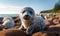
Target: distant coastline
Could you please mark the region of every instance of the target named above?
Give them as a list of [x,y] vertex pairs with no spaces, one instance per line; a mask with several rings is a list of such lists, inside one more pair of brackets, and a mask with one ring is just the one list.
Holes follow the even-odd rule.
[[13,17],[19,16],[19,14],[0,14],[0,17],[4,17],[8,16]]

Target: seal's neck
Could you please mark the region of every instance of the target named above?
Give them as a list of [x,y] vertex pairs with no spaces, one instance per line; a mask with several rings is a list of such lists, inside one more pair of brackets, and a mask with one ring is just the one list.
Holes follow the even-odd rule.
[[22,21],[22,24],[25,29],[26,29],[30,26],[32,25],[33,21],[34,20],[29,20],[31,21]]

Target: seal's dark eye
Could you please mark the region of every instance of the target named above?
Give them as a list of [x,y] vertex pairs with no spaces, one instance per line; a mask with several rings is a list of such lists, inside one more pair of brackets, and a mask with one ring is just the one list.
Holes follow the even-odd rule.
[[24,13],[25,13],[25,11],[21,12]]
[[32,11],[29,12],[32,14]]

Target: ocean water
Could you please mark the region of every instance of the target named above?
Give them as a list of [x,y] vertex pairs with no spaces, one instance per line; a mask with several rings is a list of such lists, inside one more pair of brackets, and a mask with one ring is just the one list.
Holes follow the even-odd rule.
[[7,17],[5,16],[14,17],[19,16],[19,14],[0,14],[0,17]]

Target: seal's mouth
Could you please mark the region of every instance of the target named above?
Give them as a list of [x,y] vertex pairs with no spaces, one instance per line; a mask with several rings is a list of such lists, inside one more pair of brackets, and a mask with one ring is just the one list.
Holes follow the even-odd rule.
[[24,20],[29,20],[31,18],[24,18]]
[[29,17],[25,17],[24,20],[30,20],[30,18]]

